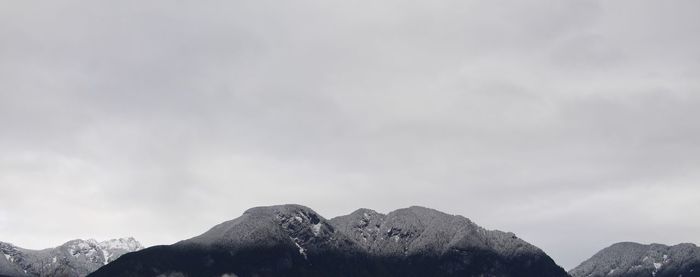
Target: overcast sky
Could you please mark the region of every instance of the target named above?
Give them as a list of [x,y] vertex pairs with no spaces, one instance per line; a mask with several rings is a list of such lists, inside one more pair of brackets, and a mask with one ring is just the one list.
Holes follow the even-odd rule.
[[328,219],[364,207],[383,212],[418,204],[467,217],[486,228],[511,231],[546,251],[567,270],[614,242],[700,243],[700,35],[700,1],[561,1],[557,0],[515,1],[490,0],[470,1],[170,1],[4,1],[0,3],[0,239],[27,248],[49,248],[71,239],[133,236],[147,245],[168,244],[197,235],[253,206],[296,203],[311,207]]

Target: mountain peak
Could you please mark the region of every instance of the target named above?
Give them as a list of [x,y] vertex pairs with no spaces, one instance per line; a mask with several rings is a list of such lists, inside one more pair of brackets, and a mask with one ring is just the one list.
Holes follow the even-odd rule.
[[446,213],[439,211],[435,209],[428,208],[423,206],[416,205],[412,205],[407,208],[404,208],[413,211],[417,211],[433,213],[437,213],[446,214]]
[[440,220],[451,220],[456,219],[454,215],[451,215],[437,210],[419,206],[411,206],[407,208],[398,209],[387,214],[387,218],[393,218],[398,217],[404,220],[415,220],[414,224],[427,224],[428,222]]
[[[264,247],[274,245],[289,245],[298,248],[299,252],[306,255],[306,247],[311,247],[310,244],[321,244],[335,241],[348,240],[344,238],[338,238],[333,226],[328,224],[327,220],[311,209],[305,206],[296,204],[281,205],[256,207],[246,210],[241,217],[219,224],[203,234],[180,243],[181,244],[227,245],[233,247]],[[259,241],[262,237],[266,238],[264,242]]]
[[359,208],[348,215],[360,216],[364,216],[366,213],[369,217],[369,215],[384,215],[372,209],[364,208]]
[[653,276],[657,277],[674,276],[698,276],[700,273],[700,248],[691,243],[684,243],[671,246],[656,243],[648,244],[642,244],[634,242],[620,242],[603,249],[581,264],[569,272],[573,277],[590,276]]
[[310,208],[302,205],[296,204],[282,204],[284,205],[262,206],[254,207],[249,209],[244,212],[244,214],[254,214],[258,215],[273,214],[289,214],[302,212],[308,214],[318,214]]
[[104,248],[123,249],[128,249],[132,251],[138,250],[143,248],[143,245],[133,237],[124,237],[122,238],[112,239],[99,242],[99,245]]
[[137,276],[141,274],[152,275],[178,273],[189,275],[221,276],[232,272],[240,276],[399,276],[532,276],[564,277],[567,273],[555,264],[545,253],[510,233],[483,229],[464,217],[451,215],[432,209],[416,206],[395,210],[385,215],[366,208],[356,210],[350,214],[327,220],[308,207],[295,204],[281,205],[251,208],[235,219],[221,223],[203,234],[172,246],[154,247],[123,258],[118,262],[103,267],[93,276],[119,276],[126,273]]
[[133,238],[121,238],[99,242],[94,239],[77,239],[71,240],[57,247],[40,250],[23,249],[8,243],[0,242],[0,276],[84,276],[102,266],[115,260],[124,254],[143,249],[142,245]]
[[240,276],[262,275],[267,276],[477,276],[485,274],[491,276],[532,276],[563,277],[567,274],[539,249],[518,238],[514,234],[483,229],[464,217],[452,215],[420,206],[413,206],[393,211],[385,215],[374,210],[363,208],[346,215],[327,220],[308,207],[295,204],[281,205],[251,208],[238,217],[215,226],[203,234],[172,246],[153,247],[125,257],[100,269],[94,276],[120,276],[128,272],[129,276],[168,274],[177,272],[187,275],[221,276],[232,272]]

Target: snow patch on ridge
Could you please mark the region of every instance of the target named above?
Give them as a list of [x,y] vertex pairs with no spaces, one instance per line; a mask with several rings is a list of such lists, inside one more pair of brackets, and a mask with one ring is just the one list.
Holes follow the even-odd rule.
[[321,223],[320,222],[311,226],[313,234],[316,236],[319,236],[321,227]]
[[104,248],[100,251],[102,252],[103,260],[104,265],[108,264],[110,255]]
[[292,239],[292,241],[298,249],[299,253],[305,258],[303,259],[308,259],[306,252],[306,250],[300,245],[295,241],[297,240]]
[[125,238],[113,239],[97,243],[101,248],[106,249],[120,249],[130,251],[134,251],[143,249],[143,246],[137,241],[133,238],[129,237],[130,238]]

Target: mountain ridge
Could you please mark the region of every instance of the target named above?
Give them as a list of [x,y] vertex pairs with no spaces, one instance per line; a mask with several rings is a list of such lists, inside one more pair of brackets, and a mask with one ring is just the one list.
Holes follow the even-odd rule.
[[144,249],[140,243],[132,238],[113,239],[99,242],[93,239],[75,239],[53,248],[38,250],[25,249],[6,242],[0,242],[0,277],[53,276],[163,276],[336,276],[531,276],[616,277],[700,277],[700,247],[692,243],[682,243],[670,246],[657,243],[618,242],[603,249],[567,273],[539,248],[517,237],[514,233],[485,229],[464,216],[448,214],[437,210],[419,206],[398,209],[385,214],[363,207],[348,214],[327,219],[306,206],[292,204],[249,208],[239,217],[218,224],[201,234],[168,246],[157,246]]
[[616,277],[676,277],[680,276],[687,277],[700,277],[700,247],[692,243],[682,243],[671,246],[657,243],[645,244],[633,242],[618,242],[601,250],[569,272],[572,277],[601,277],[605,276]]
[[239,217],[216,225],[202,234],[169,246],[154,247],[125,255],[89,276],[155,276],[161,274],[179,276],[221,276],[226,273],[241,276],[468,276],[472,275],[491,276],[568,276],[565,271],[540,249],[518,238],[512,233],[484,229],[465,217],[446,214],[439,211],[418,206],[400,209],[384,214],[368,209],[359,209],[348,215],[326,219],[308,207],[294,204],[250,208]]
[[6,242],[0,242],[0,276],[84,276],[113,261],[126,253],[143,249],[142,245],[132,237],[121,238],[99,241],[92,239],[74,239],[55,247],[38,250],[25,249]]

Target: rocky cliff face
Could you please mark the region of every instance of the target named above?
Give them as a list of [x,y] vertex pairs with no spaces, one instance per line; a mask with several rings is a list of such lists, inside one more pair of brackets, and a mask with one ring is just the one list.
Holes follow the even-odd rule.
[[668,246],[660,244],[645,245],[631,242],[624,242],[615,244],[602,250],[569,272],[574,277],[601,277],[605,276],[618,277],[688,277],[700,276],[700,248],[690,243]]
[[126,253],[143,249],[140,243],[132,238],[121,238],[100,242],[93,240],[73,240],[55,248],[40,250],[30,250],[21,248],[8,243],[0,242],[0,276],[85,276],[106,264],[115,260]]
[[385,215],[366,209],[359,210],[349,215],[327,220],[309,208],[297,205],[278,206],[253,208],[247,211],[240,217],[218,225],[201,235],[170,246],[153,247],[127,255],[95,272],[92,276],[213,276],[314,276],[560,276],[567,276],[566,272],[555,264],[545,253],[510,233],[485,230],[464,217],[448,215],[434,210],[418,207],[398,210]]

